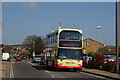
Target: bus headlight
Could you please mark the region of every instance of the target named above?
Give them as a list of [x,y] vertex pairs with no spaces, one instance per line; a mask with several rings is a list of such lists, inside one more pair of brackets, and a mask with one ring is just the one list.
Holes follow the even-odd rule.
[[62,63],[57,64],[60,65],[62,65]]
[[57,64],[59,65],[63,65],[62,64],[61,60],[57,60]]

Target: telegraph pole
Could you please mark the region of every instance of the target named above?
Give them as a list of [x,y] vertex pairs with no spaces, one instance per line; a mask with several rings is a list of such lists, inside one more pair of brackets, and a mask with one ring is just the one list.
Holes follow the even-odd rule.
[[118,39],[118,29],[119,31],[118,26],[118,0],[116,0],[116,63],[117,71],[117,75],[119,72],[119,60],[118,62],[119,56],[119,52]]
[[[3,28],[2,21],[2,0],[0,0],[0,47],[1,45],[0,52],[0,65],[2,65],[2,51],[3,47],[2,44],[3,46],[2,39],[2,26]],[[2,78],[2,71],[0,71],[0,78]],[[0,66],[1,70],[2,68],[2,66]]]
[[0,43],[2,43],[2,32],[3,28],[2,19],[2,1],[0,0]]

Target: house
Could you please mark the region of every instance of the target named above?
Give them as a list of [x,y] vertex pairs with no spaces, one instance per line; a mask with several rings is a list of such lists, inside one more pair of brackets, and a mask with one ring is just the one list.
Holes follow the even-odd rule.
[[104,48],[105,46],[105,45],[90,38],[86,38],[88,39],[83,40],[83,48],[84,54],[91,52],[97,52],[99,48]]
[[[116,55],[116,46],[106,46],[106,48],[108,51],[108,53],[106,54],[111,55]],[[119,55],[120,57],[120,46],[118,50]]]

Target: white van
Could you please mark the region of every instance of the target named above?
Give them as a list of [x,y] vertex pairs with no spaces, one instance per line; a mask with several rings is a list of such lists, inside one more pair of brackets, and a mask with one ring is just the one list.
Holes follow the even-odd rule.
[[3,53],[2,56],[2,60],[10,60],[10,58],[9,53]]

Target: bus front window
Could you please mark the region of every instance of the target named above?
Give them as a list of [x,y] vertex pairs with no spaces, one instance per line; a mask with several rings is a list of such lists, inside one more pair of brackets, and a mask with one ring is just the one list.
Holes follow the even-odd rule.
[[78,59],[76,60],[82,59],[82,50],[80,49],[58,49],[58,59]]

